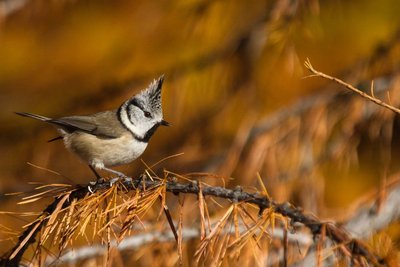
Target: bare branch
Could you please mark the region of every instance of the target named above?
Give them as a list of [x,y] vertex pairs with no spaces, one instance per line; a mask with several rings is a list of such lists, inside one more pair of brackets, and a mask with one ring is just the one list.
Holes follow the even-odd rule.
[[[116,248],[120,251],[133,250],[140,248],[151,243],[174,242],[175,238],[173,232],[159,231],[155,230],[150,232],[138,234],[124,238],[121,242],[117,243],[114,239],[111,243],[111,246]],[[104,255],[107,251],[107,245],[97,244],[99,245],[91,245],[75,248],[64,252],[59,258],[51,257],[46,260],[45,266],[50,266],[55,264],[74,264],[80,261],[91,258]],[[293,233],[287,231],[288,242],[304,246],[308,246],[312,244],[313,241],[311,235],[304,233]],[[186,241],[201,238],[201,233],[198,228],[194,227],[192,228],[182,228],[182,241]],[[279,240],[282,240],[286,230],[280,228],[276,228],[271,231],[271,236]],[[242,231],[246,231],[246,227],[241,226],[239,230]],[[235,229],[229,229],[229,234],[233,234]]]
[[[379,209],[377,207],[377,202],[375,201],[368,203],[357,209],[358,210],[344,225],[344,229],[351,235],[356,238],[361,238],[365,239],[370,237],[374,233],[383,229],[400,218],[400,185],[397,185],[389,190],[387,196],[382,200],[380,200]],[[305,258],[299,262],[294,266],[308,266],[315,265],[316,253],[317,248],[315,246],[309,250]],[[327,251],[331,249],[332,242],[328,239],[324,245]],[[398,182],[395,179],[394,182]]]
[[366,238],[370,237],[373,233],[381,230],[400,218],[400,184],[398,186],[389,191],[387,196],[379,202],[379,209],[376,201],[359,209],[355,216],[348,221],[345,226],[345,229],[353,234],[356,238]]
[[[166,232],[155,231],[153,232],[145,233],[132,236],[125,238],[119,243],[115,240],[111,241],[111,247],[116,248],[121,251],[128,250],[133,250],[142,247],[147,244],[157,242],[174,242],[175,238],[174,234],[170,231]],[[75,249],[66,251],[63,255],[58,258],[47,258],[45,266],[52,266],[60,264],[73,264],[85,259],[91,258],[104,255],[107,251],[107,245],[96,245],[85,246]],[[183,240],[187,240],[199,237],[198,229],[192,228],[187,229],[182,229],[182,236]]]
[[358,94],[363,97],[373,102],[394,112],[400,114],[400,109],[397,108],[381,100],[374,97],[373,94],[373,83],[371,86],[371,94],[373,95],[368,95],[368,94],[353,86],[335,77],[333,77],[321,72],[314,69],[309,59],[307,59],[304,64],[307,69],[315,75],[335,82]]
[[16,12],[24,7],[28,2],[28,0],[3,0],[5,1],[0,1],[0,22],[6,18],[8,16]]

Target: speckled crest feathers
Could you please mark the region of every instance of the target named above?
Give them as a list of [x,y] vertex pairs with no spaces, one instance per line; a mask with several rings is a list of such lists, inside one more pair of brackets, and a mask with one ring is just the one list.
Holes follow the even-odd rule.
[[143,90],[135,97],[140,98],[148,99],[150,105],[152,109],[153,110],[157,110],[162,108],[161,105],[161,92],[162,86],[164,79],[164,75],[162,75],[157,79],[153,80],[147,88]]

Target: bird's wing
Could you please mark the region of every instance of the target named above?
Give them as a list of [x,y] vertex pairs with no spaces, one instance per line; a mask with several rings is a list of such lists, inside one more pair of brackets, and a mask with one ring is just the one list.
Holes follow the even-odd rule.
[[[107,111],[87,116],[72,116],[64,117],[53,119],[35,114],[22,112],[14,112],[19,115],[32,118],[43,121],[48,123],[53,124],[57,127],[62,129],[70,133],[77,131],[85,132],[99,137],[106,138],[118,138],[125,130],[121,124],[120,124],[116,115],[116,110],[112,111]],[[57,138],[48,141],[53,141],[59,139]]]
[[51,120],[50,123],[54,124],[68,132],[80,131],[84,132],[101,137],[106,138],[116,138],[120,136],[115,133],[115,129],[108,122],[118,119],[110,117],[116,115],[111,112],[103,112],[90,116],[69,116]]

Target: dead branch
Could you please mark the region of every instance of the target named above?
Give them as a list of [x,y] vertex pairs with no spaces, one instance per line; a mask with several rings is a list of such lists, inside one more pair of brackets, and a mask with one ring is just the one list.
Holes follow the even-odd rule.
[[1,1],[0,4],[0,22],[6,18],[6,17],[11,15],[18,11],[19,10],[25,7],[25,6],[28,2],[28,0],[15,0],[9,1],[11,0],[7,0],[5,1]]
[[[374,92],[373,83],[371,83],[371,89],[370,87],[371,94],[372,95],[370,95],[355,87],[335,77],[333,77],[322,72],[315,70],[312,65],[309,59],[307,59],[304,64],[307,69],[314,74],[311,76],[316,76],[321,77],[325,79],[333,81],[358,94],[363,97],[371,101],[396,113],[400,114],[400,109],[397,108],[379,99],[374,96]],[[390,103],[390,98],[389,101]]]
[[[388,191],[386,196],[382,199],[376,200],[363,205],[357,211],[354,215],[343,224],[344,229],[355,238],[360,238],[365,239],[370,238],[372,234],[377,232],[383,229],[400,218],[400,185],[390,185],[390,188],[384,189]],[[310,248],[306,256],[294,266],[309,266],[314,265],[318,248],[314,246]],[[329,240],[325,242],[324,247],[329,249],[332,244],[333,243]],[[399,183],[396,179],[393,181]],[[327,256],[327,260],[330,260]]]
[[[155,232],[150,232],[127,237],[118,243],[115,239],[111,242],[111,246],[116,248],[121,251],[126,250],[133,250],[142,247],[147,244],[157,242],[176,242],[175,236],[173,232],[157,231],[153,231]],[[67,251],[62,255],[58,258],[54,258],[54,257],[46,259],[45,266],[54,266],[54,264],[72,264],[76,263],[85,259],[91,258],[103,255],[107,252],[107,245],[97,244],[99,245],[90,245],[81,247],[76,249],[72,249]],[[200,237],[199,236],[199,232],[197,228],[184,228],[182,232],[182,236],[184,241]]]
[[357,238],[366,238],[370,237],[373,233],[381,230],[400,218],[400,186],[397,186],[388,192],[387,196],[379,200],[379,203],[376,201],[359,209],[359,211],[346,223],[345,228],[350,232]]
[[[111,243],[112,247],[116,247],[120,251],[137,249],[151,243],[172,242],[176,241],[174,234],[170,232],[154,230],[144,233],[142,233],[127,237],[118,243],[114,239]],[[100,245],[89,245],[76,248],[65,251],[59,258],[51,257],[47,259],[45,266],[49,266],[55,263],[60,264],[73,264],[86,259],[104,255],[107,251],[107,245]],[[307,233],[298,232],[298,233],[287,232],[288,240],[291,243],[302,246],[310,246],[313,241],[311,236]],[[199,228],[191,227],[193,228],[182,228],[182,237],[183,241],[198,239],[202,236]],[[271,232],[271,237],[275,239],[282,240],[284,235],[285,230],[281,228],[274,228]],[[229,234],[234,234],[234,229],[226,229]],[[247,230],[243,225],[238,229],[242,232]],[[174,223],[175,226],[178,223]]]
[[365,258],[370,263],[377,266],[385,265],[384,261],[375,255],[363,244],[358,240],[351,237],[344,229],[333,223],[325,223],[318,220],[315,216],[306,214],[299,208],[295,207],[288,203],[277,203],[269,198],[258,193],[251,193],[243,191],[239,186],[235,190],[214,186],[208,186],[203,183],[200,187],[198,182],[184,183],[180,183],[173,179],[169,181],[152,179],[139,179],[133,180],[129,178],[118,182],[113,185],[109,182],[102,181],[94,185],[84,186],[79,186],[70,192],[69,198],[58,197],[43,211],[42,215],[21,234],[17,243],[10,251],[3,256],[0,262],[0,266],[18,266],[27,248],[35,242],[35,237],[43,227],[47,223],[49,219],[48,215],[60,208],[60,203],[62,203],[62,208],[68,207],[74,200],[83,198],[93,192],[102,191],[110,188],[114,186],[126,191],[135,190],[145,191],[151,188],[157,188],[164,185],[167,191],[176,195],[181,194],[193,194],[198,195],[200,191],[203,196],[212,196],[230,200],[236,203],[250,203],[258,206],[261,214],[263,210],[270,208],[276,213],[280,214],[289,219],[291,224],[300,223],[307,227],[311,232],[313,236],[319,236],[324,227],[327,235],[332,241],[338,244],[342,244],[352,255]]

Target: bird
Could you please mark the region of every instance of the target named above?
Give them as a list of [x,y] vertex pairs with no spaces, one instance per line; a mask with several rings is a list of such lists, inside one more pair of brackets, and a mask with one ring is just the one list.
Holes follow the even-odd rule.
[[77,116],[69,116],[57,118],[50,118],[43,116],[25,112],[14,112],[18,115],[35,119],[48,123],[56,127],[61,135],[48,141],[63,139],[66,148],[76,154],[83,162],[87,163],[99,182],[101,177],[96,170],[104,170],[120,177],[128,177],[124,174],[109,167],[111,167],[130,163],[142,155],[146,148],[150,139],[153,135],[159,126],[169,126],[169,123],[163,119],[163,115],[161,99],[161,91],[164,79],[164,74],[157,79],[153,80],[148,87],[121,104],[117,109],[99,112],[91,115]]

